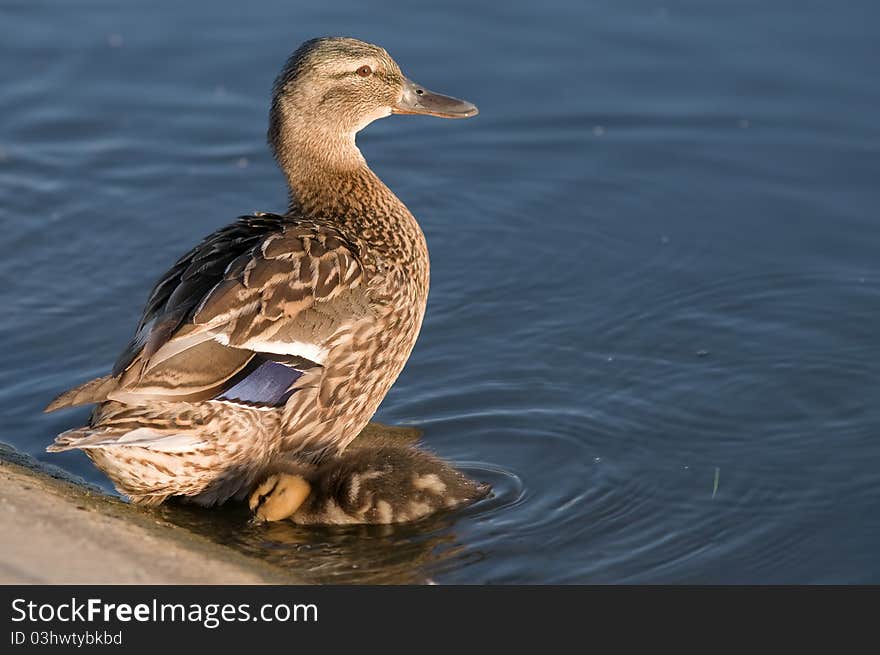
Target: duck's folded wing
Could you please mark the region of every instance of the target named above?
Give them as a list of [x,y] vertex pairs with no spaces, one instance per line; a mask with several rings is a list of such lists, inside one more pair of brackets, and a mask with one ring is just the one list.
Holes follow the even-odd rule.
[[136,359],[140,359],[142,364],[148,362],[159,348],[175,337],[183,336],[178,333],[191,318],[195,308],[230,271],[230,267],[240,258],[246,257],[264,240],[284,229],[283,217],[273,214],[243,216],[233,223],[211,234],[177,261],[157,282],[151,291],[134,337],[119,356],[112,373],[117,377],[130,368]]
[[106,397],[124,402],[147,400],[194,401],[215,398],[249,403],[276,405],[285,401],[302,372],[324,364],[327,339],[349,324],[367,317],[370,311],[362,265],[356,248],[333,227],[314,222],[297,222],[273,214],[241,218],[238,222],[211,235],[178,262],[155,286],[134,339],[123,353],[113,371],[119,383]]

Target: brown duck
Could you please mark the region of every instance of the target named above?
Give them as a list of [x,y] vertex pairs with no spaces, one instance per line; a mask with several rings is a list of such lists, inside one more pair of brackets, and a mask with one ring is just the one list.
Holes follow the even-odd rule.
[[140,504],[157,504],[171,496],[185,496],[205,506],[248,494],[278,460],[316,465],[342,452],[366,425],[406,363],[421,327],[428,292],[429,260],[423,233],[409,210],[370,169],[354,142],[356,133],[375,120],[395,113],[460,118],[476,115],[478,109],[468,102],[433,93],[407,79],[385,49],[350,38],[323,38],[306,42],[292,55],[274,85],[268,140],[289,185],[290,203],[287,213],[247,215],[208,236],[174,265],[153,287],[134,337],[121,354],[111,374],[67,391],[46,410],[97,402],[88,426],[61,433],[48,451],[81,449],[112,479],[118,490]]

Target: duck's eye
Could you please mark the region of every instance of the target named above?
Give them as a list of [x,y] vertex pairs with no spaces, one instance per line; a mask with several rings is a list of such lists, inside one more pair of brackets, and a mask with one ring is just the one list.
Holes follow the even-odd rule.
[[370,66],[364,65],[357,69],[356,73],[360,76],[365,78],[370,76],[373,72]]

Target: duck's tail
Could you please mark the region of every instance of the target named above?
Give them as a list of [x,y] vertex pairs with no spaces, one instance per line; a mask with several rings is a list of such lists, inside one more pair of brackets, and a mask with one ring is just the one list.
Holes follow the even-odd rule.
[[53,443],[46,447],[46,452],[61,452],[73,449],[78,447],[77,443],[90,437],[87,426],[75,429],[66,431],[58,435]]
[[124,433],[86,426],[64,431],[56,437],[55,441],[46,448],[46,452],[61,452],[74,449],[81,449],[98,448],[118,444]]
[[195,433],[188,433],[161,431],[143,427],[132,429],[110,429],[102,427],[85,426],[66,431],[58,435],[53,443],[46,448],[47,452],[61,452],[73,449],[87,450],[136,447],[166,453],[188,452],[205,446],[204,438]]
[[115,377],[108,375],[85,383],[63,393],[53,400],[43,411],[52,412],[62,408],[100,402],[107,399],[108,394],[116,388],[118,383]]

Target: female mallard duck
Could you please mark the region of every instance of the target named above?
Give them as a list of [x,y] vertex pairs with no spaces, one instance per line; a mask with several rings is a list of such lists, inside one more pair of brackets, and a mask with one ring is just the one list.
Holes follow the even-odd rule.
[[268,140],[289,184],[290,204],[287,213],[245,216],[212,234],[179,260],[153,287],[135,336],[117,360],[112,374],[65,392],[46,409],[98,402],[88,426],[61,433],[48,451],[81,448],[134,503],[157,504],[171,496],[185,496],[205,506],[248,494],[275,460],[317,462],[342,452],[369,420],[407,361],[421,326],[428,292],[429,260],[423,233],[412,214],[369,168],[355,143],[355,134],[371,122],[394,113],[460,118],[476,115],[478,109],[468,102],[430,92],[408,80],[383,48],[349,38],[323,38],[306,42],[292,55],[275,83]]
[[453,509],[486,497],[490,486],[476,483],[434,455],[390,436],[362,434],[340,456],[327,458],[320,465],[312,465],[296,460],[277,460],[267,472],[268,476],[251,495],[249,504],[258,519],[268,521],[288,519],[300,525],[379,524],[400,523],[419,520],[440,510]]

